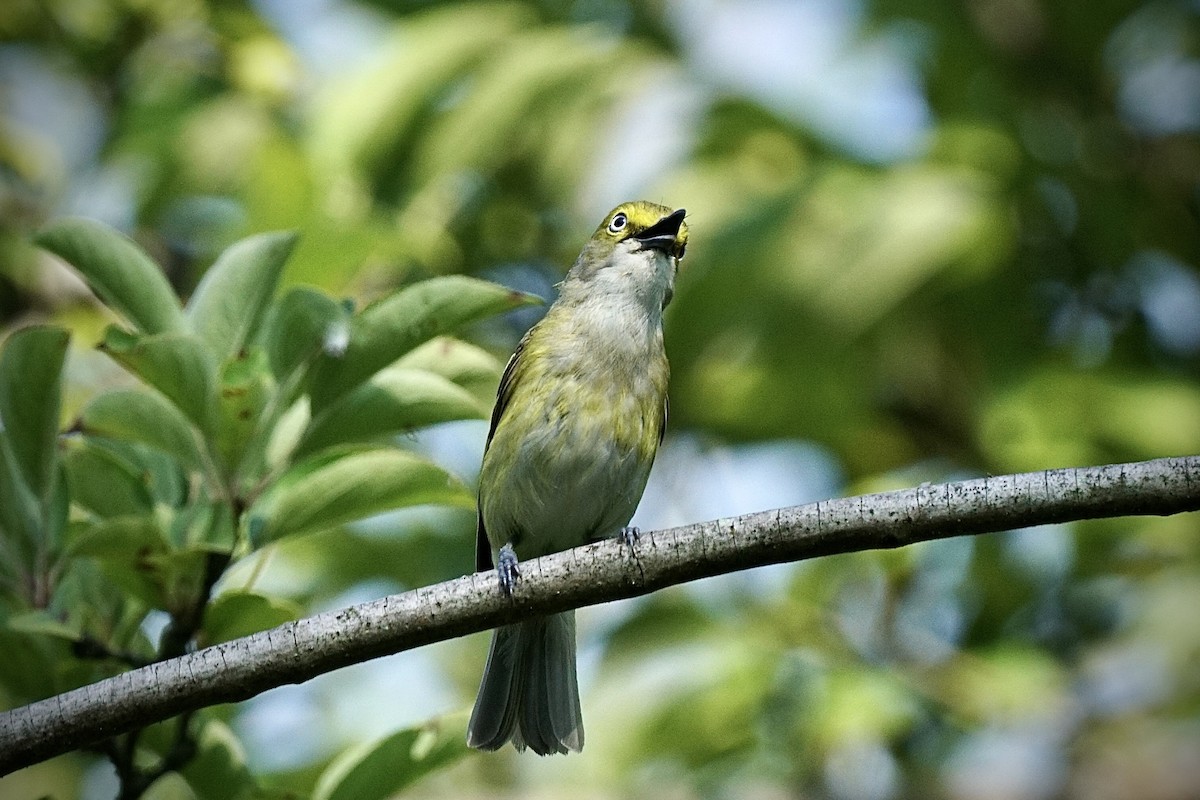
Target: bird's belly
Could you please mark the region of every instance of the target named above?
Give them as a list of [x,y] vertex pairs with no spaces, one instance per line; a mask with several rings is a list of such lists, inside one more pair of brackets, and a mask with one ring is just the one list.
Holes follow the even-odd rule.
[[[481,499],[484,521],[493,550],[511,542],[520,560],[576,547],[594,539],[614,534],[630,520],[645,486],[653,458],[659,421],[650,417],[655,404],[618,397],[605,409],[575,408],[564,414],[540,412],[534,420],[509,419],[498,429],[484,462],[480,485],[487,488]],[[622,421],[614,430],[614,414]]]

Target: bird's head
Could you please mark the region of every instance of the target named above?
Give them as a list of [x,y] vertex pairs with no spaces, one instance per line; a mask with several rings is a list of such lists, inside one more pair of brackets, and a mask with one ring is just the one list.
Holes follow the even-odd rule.
[[563,285],[564,292],[573,289],[593,294],[597,292],[630,294],[665,306],[671,299],[678,262],[685,253],[688,235],[684,209],[674,210],[668,207],[646,201],[633,201],[618,206],[605,217],[585,246]]

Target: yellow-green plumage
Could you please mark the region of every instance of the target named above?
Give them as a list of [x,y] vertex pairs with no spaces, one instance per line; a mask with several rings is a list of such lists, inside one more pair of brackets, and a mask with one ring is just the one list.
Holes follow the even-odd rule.
[[[682,212],[644,201],[615,208],[602,222],[561,285],[559,298],[519,345],[502,378],[480,476],[477,568],[490,569],[506,546],[522,561],[618,534],[632,516],[643,491],[666,423],[668,368],[662,337],[662,311],[672,294],[675,271],[688,239]],[[574,615],[570,612],[496,630],[467,739],[478,748],[496,749],[509,740],[542,754],[582,748],[583,732],[575,673]]]

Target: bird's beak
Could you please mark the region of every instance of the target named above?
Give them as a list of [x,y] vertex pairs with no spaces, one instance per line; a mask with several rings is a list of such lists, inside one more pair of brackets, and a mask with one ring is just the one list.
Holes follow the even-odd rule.
[[664,217],[648,228],[632,237],[641,243],[642,249],[658,249],[669,253],[674,248],[678,232],[686,214],[685,209],[679,209]]

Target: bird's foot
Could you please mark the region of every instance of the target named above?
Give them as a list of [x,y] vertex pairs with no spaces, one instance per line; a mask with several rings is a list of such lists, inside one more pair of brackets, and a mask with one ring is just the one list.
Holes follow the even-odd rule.
[[640,529],[634,526],[627,526],[620,529],[618,536],[618,540],[632,551],[640,538]]
[[511,596],[520,572],[518,568],[518,560],[511,544],[505,544],[499,551],[497,562],[497,573],[500,585],[505,594]]

